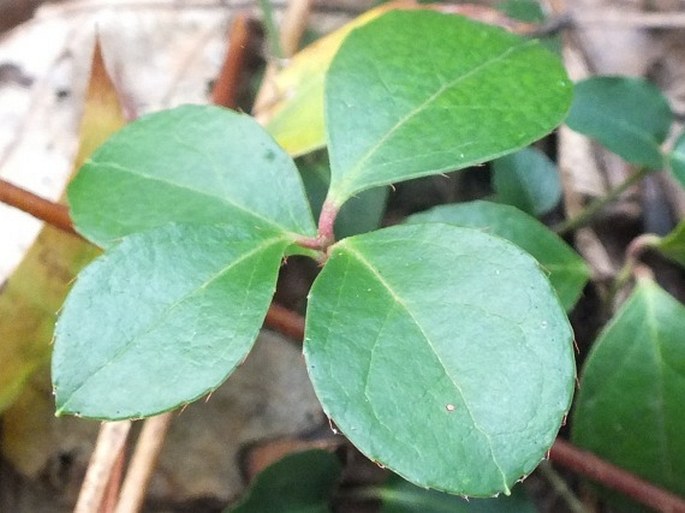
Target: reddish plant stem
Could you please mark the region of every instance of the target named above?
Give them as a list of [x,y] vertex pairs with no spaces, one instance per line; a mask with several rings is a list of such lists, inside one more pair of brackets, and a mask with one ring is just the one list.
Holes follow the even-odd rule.
[[40,197],[24,189],[14,185],[4,180],[0,179],[0,201],[25,212],[36,218],[44,221],[57,228],[73,235],[79,236],[77,232],[73,228],[67,207],[50,201]]
[[244,73],[246,62],[256,44],[257,34],[254,23],[246,14],[238,14],[231,25],[229,45],[223,65],[212,92],[212,100],[214,104],[234,109],[238,107],[238,102],[240,87]]
[[685,500],[648,482],[621,468],[609,463],[590,452],[577,448],[565,440],[557,439],[550,452],[550,459],[554,462],[578,473],[585,477],[624,494],[632,499],[663,513],[685,513]]
[[339,211],[339,207],[328,200],[326,200],[323,205],[319,218],[318,231],[318,238],[321,249],[326,249],[335,242],[334,229],[334,224]]

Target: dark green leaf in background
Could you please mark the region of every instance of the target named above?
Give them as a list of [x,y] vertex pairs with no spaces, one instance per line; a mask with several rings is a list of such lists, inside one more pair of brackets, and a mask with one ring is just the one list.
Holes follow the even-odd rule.
[[537,263],[527,253],[510,243],[475,230],[436,223],[424,225],[403,225],[345,239],[332,247],[330,258],[310,291],[304,350],[310,376],[324,409],[340,429],[363,453],[418,485],[470,496],[490,496],[510,489],[517,480],[533,471],[552,443],[570,403],[575,381],[571,328],[553,290]]
[[656,249],[668,258],[685,267],[685,221],[678,224],[671,232],[659,240],[655,245]]
[[313,235],[315,227],[296,168],[292,160],[251,117],[218,107],[189,105],[146,116],[128,125],[105,143],[81,169],[69,187],[69,201],[73,218],[78,230],[98,245],[107,246],[120,237],[171,222],[204,223],[269,223],[277,230]]
[[685,186],[685,134],[683,132],[677,140],[670,155],[669,154],[670,167],[673,174],[679,181],[684,188]]
[[493,162],[493,184],[498,201],[514,206],[525,212],[535,216],[540,216],[549,212],[559,203],[562,193],[561,181],[555,164],[542,151],[529,147],[518,152],[499,158]]
[[571,310],[577,301],[590,275],[590,271],[582,258],[558,236],[537,220],[511,206],[482,201],[440,206],[407,218],[408,223],[421,223],[438,222],[480,229],[487,233],[507,239],[531,254],[549,274],[549,278],[566,310]]
[[573,102],[566,122],[570,128],[595,139],[630,163],[658,169],[664,165],[660,147],[667,135],[673,120],[673,115],[667,100],[657,87],[644,79],[618,76],[597,76],[576,83]]
[[268,467],[257,476],[247,496],[237,507],[229,509],[226,513],[330,513],[330,499],[341,473],[341,466],[335,455],[320,449],[289,455]]
[[538,0],[505,0],[498,3],[497,8],[511,18],[527,22],[544,22],[545,16]]
[[216,388],[247,355],[257,335],[272,297],[283,251],[291,241],[270,227],[235,226],[170,225],[128,237],[81,273],[65,304],[57,325],[52,370],[58,412],[105,419],[136,418],[166,411],[196,399]]
[[393,11],[353,31],[344,42],[329,68],[326,81],[325,110],[332,175],[330,200],[338,206],[357,192],[376,186],[462,168],[489,160],[525,146],[546,134],[562,121],[570,103],[571,85],[558,58],[534,41],[521,38],[504,30],[456,16],[430,12]]
[[514,487],[510,496],[502,495],[496,498],[481,499],[473,498],[468,500],[443,493],[418,487],[397,476],[393,476],[378,492],[383,504],[380,513],[535,513],[536,509],[521,486]]
[[632,294],[597,340],[584,366],[572,425],[574,442],[608,460],[678,494],[685,495],[685,307],[649,279],[639,282]]

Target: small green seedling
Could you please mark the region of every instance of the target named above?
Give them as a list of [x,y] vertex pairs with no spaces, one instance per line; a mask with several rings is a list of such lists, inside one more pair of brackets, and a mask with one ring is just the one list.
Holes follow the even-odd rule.
[[557,58],[537,43],[464,18],[430,12],[394,11],[350,33],[332,63],[326,78],[325,107],[331,183],[316,227],[294,162],[251,117],[216,107],[186,106],[146,116],[124,128],[99,149],[83,167],[68,190],[73,219],[80,232],[107,251],[81,273],[64,306],[56,328],[53,379],[58,413],[101,419],[140,418],[171,410],[211,393],[245,359],[257,335],[274,292],[277,274],[285,256],[308,255],[323,265],[309,295],[304,350],[308,371],[325,413],[362,453],[418,485],[469,496],[491,496],[510,488],[534,469],[551,445],[570,405],[575,377],[571,328],[545,269],[523,249],[485,230],[437,222],[404,224],[336,241],[333,226],[342,205],[363,191],[404,180],[460,169],[514,152],[545,135],[561,122],[570,104],[572,86]]

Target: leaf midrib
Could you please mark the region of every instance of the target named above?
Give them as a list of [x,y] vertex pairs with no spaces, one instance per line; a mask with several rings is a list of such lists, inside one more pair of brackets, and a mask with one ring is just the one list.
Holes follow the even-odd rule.
[[365,257],[361,252],[354,248],[353,244],[348,239],[343,249],[352,257],[356,259],[359,263],[369,270],[378,281],[387,291],[395,301],[409,316],[424,338],[429,347],[456,389],[461,396],[464,405],[471,419],[474,428],[483,435],[487,443],[493,462],[500,473],[505,490],[509,491],[506,474],[500,465],[495,454],[491,437],[479,424],[476,420],[472,412],[461,386],[448,371],[446,366],[431,340],[414,314],[405,302],[371,263]]
[[158,177],[135,171],[129,168],[113,162],[93,161],[87,163],[96,167],[105,166],[112,168],[121,173],[130,175],[134,178],[140,178],[172,187],[176,189],[189,191],[194,194],[208,198],[217,199],[230,207],[240,211],[281,231],[286,232],[292,232],[292,229],[280,224],[275,221],[265,217],[256,211],[250,210],[227,197],[211,194],[206,191],[201,190],[174,182]]
[[279,243],[285,244],[289,239],[283,236],[268,238],[261,244],[253,249],[245,253],[212,275],[200,285],[194,287],[172,303],[163,308],[155,317],[148,327],[140,330],[130,338],[130,340],[123,345],[103,364],[87,376],[85,380],[73,390],[69,396],[56,411],[57,415],[66,411],[69,404],[78,393],[82,389],[101,372],[116,361],[130,349],[139,339],[152,331],[179,305],[202,289],[206,288],[233,268],[257,254]]
[[[466,72],[440,86],[437,90],[412,110],[399,119],[392,128],[382,135],[380,139],[363,154],[352,168],[348,172],[331,170],[332,172],[341,177],[339,182],[332,177],[331,189],[340,189],[345,192],[343,184],[349,183],[359,174],[364,171],[364,164],[371,159],[387,140],[391,138],[394,134],[413,118],[418,115],[445,92],[455,87],[462,81],[467,79],[493,64],[497,63],[504,60],[512,54],[526,47],[531,46],[536,42],[533,40],[529,40],[515,46],[510,47],[500,54],[479,64]],[[329,138],[329,146],[331,147]]]

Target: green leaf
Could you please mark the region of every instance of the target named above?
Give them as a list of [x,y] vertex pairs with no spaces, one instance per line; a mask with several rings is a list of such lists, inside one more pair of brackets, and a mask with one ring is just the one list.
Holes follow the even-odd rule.
[[534,216],[539,216],[547,213],[559,203],[562,193],[562,188],[556,165],[542,152],[529,146],[518,152],[499,158],[493,162],[493,183],[497,196],[498,201],[512,205]]
[[456,16],[427,11],[393,11],[353,31],[341,46],[328,71],[325,93],[325,109],[332,174],[330,201],[338,206],[354,194],[370,187],[462,168],[489,160],[525,146],[549,132],[563,119],[571,99],[571,85],[559,60],[535,41],[526,40],[500,29]]
[[669,161],[671,170],[676,179],[680,182],[683,187],[685,187],[685,132],[679,136],[669,157]]
[[485,499],[471,499],[467,500],[443,493],[417,487],[397,476],[393,476],[381,489],[379,494],[383,504],[380,513],[535,513],[536,509],[521,486],[516,486],[512,491],[512,495]]
[[538,22],[542,22],[545,20],[545,16],[538,0],[504,0],[496,7],[508,16],[514,19],[532,23]]
[[567,311],[571,310],[577,301],[590,275],[590,271],[582,258],[559,237],[540,222],[515,208],[505,205],[481,201],[440,206],[407,218],[407,223],[418,223],[437,222],[481,229],[486,232],[509,240],[532,255],[549,275],[549,279],[556,291],[562,304]]
[[683,340],[685,329],[685,307],[649,279],[639,282],[632,294],[597,340],[584,366],[572,424],[574,442],[614,463],[678,494],[685,495],[685,347]]
[[313,450],[289,455],[268,467],[258,475],[247,496],[237,507],[227,510],[228,513],[330,513],[329,502],[341,473],[341,467],[337,458],[331,453],[321,450]]
[[316,231],[296,168],[292,160],[251,117],[218,107],[188,105],[146,116],[125,127],[106,142],[81,169],[69,188],[69,199],[75,224],[81,233],[99,245],[107,246],[120,237],[171,222],[198,223],[239,223],[270,224],[277,230],[312,235]]
[[644,79],[615,76],[599,76],[580,81],[575,86],[573,103],[566,122],[570,128],[593,138],[612,151],[631,163],[657,169],[663,167],[663,158],[660,148],[661,143],[665,140],[673,120],[673,114],[665,97],[657,87]]
[[311,289],[306,325],[304,351],[312,383],[326,413],[363,453],[417,485],[463,495],[488,496],[510,489],[514,482],[532,471],[550,447],[571,401],[575,376],[570,327],[551,285],[530,255],[510,243],[475,230],[436,223],[424,225],[402,225],[345,239],[332,247],[329,259]]
[[[367,232],[378,228],[385,210],[388,194],[387,187],[377,187],[360,193],[344,204],[336,217],[334,230],[338,239]],[[310,162],[311,156],[303,157],[300,167],[303,182],[314,216],[318,218],[330,184],[330,172],[327,162],[316,161]]]
[[169,225],[128,237],[81,273],[65,304],[57,325],[52,368],[58,414],[65,413],[95,418],[111,419],[132,418],[153,415],[192,401],[215,389],[244,358],[255,340],[272,296],[283,250],[293,241],[269,228],[230,226]]
[[678,224],[671,232],[654,244],[654,247],[666,257],[685,267],[685,221]]

